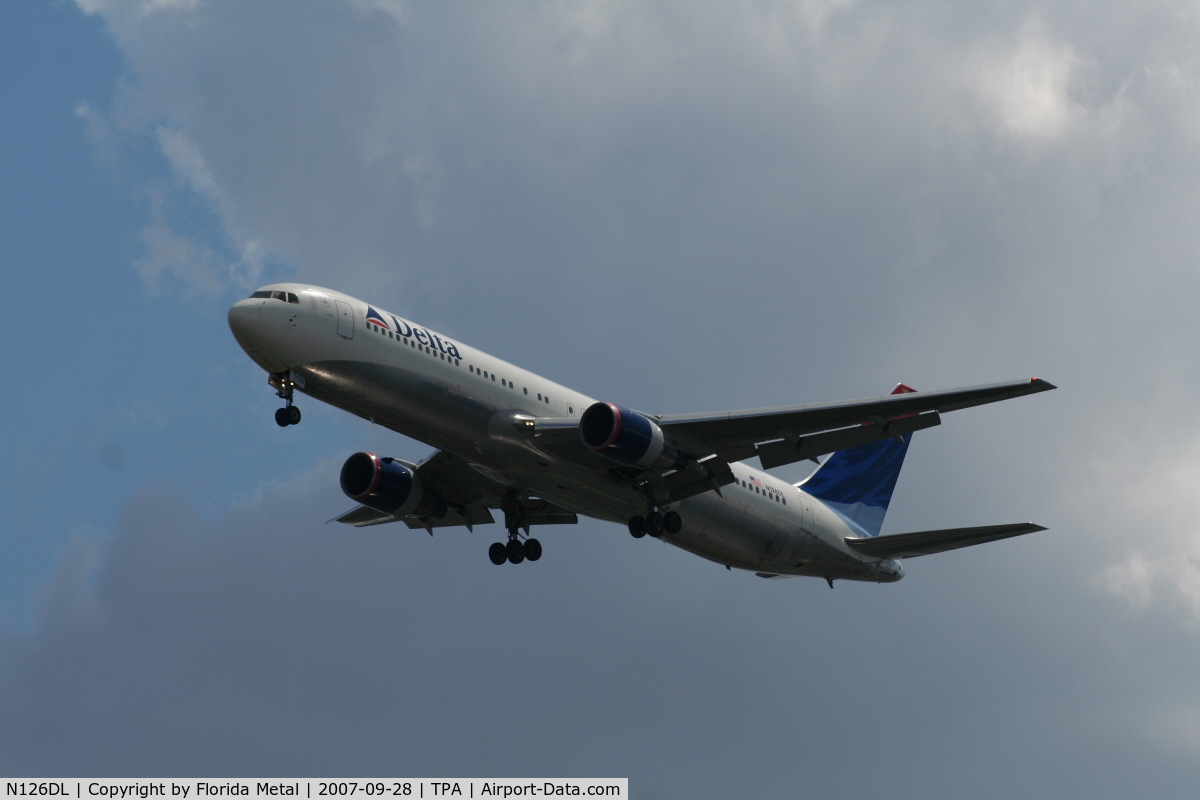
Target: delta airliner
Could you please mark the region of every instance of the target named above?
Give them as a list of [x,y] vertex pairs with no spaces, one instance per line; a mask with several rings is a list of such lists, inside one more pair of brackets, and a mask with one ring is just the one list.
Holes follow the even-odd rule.
[[[349,456],[340,472],[341,489],[358,505],[334,519],[356,527],[397,522],[419,530],[494,523],[493,510],[500,511],[507,537],[490,545],[489,558],[497,565],[539,560],[543,546],[529,534],[534,526],[576,523],[580,514],[625,525],[634,537],[651,536],[730,568],[749,570],[766,579],[797,576],[893,583],[905,575],[900,560],[1043,530],[1038,524],[1021,523],[879,535],[913,431],[939,425],[942,413],[1056,388],[1041,378],[936,392],[919,392],[900,384],[888,395],[852,401],[714,413],[657,415],[590,398],[378,307],[330,289],[284,282],[264,287],[230,308],[227,321],[238,343],[264,371],[283,404],[274,417],[284,427],[300,422],[296,391],[433,446],[437,451],[418,464],[363,451]],[[808,479],[794,486],[743,462],[756,456],[764,470],[808,459],[820,465]]]

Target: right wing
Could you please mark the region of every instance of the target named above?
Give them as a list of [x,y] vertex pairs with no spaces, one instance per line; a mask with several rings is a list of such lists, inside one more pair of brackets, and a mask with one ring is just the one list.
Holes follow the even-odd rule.
[[1035,379],[933,392],[912,392],[859,400],[799,406],[688,415],[669,415],[655,418],[667,436],[689,450],[697,459],[714,453],[725,461],[739,461],[758,455],[765,469],[817,456],[856,445],[896,436],[939,424],[939,413],[990,403],[1057,388],[1046,380]]
[[[932,392],[911,392],[857,400],[798,406],[684,415],[646,416],[660,426],[664,435],[695,463],[697,469],[669,472],[661,478],[665,488],[664,500],[672,502],[731,483],[734,479],[728,463],[758,457],[764,470],[806,459],[816,461],[818,456],[888,438],[895,438],[939,424],[941,413],[1055,389],[1047,380],[1035,379]],[[578,419],[527,418],[539,447],[592,469],[632,481],[642,479],[641,471],[624,468],[588,449],[581,441]]]
[[869,556],[884,558],[907,558],[931,554],[1045,530],[1045,527],[1032,523],[998,525],[923,531],[909,533],[861,538],[845,537],[845,543],[859,552]]

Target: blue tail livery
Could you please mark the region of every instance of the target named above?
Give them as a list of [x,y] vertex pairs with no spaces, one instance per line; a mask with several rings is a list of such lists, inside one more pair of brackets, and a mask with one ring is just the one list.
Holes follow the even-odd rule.
[[[809,495],[822,501],[860,529],[865,536],[878,536],[913,434],[907,433],[899,439],[886,439],[837,451],[802,484],[802,489]],[[917,390],[899,383],[890,394],[894,395],[914,392]]]

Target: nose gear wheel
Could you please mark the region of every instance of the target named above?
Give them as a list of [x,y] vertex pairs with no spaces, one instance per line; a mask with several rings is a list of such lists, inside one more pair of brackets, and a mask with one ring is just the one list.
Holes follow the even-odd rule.
[[285,401],[285,406],[275,411],[275,421],[281,427],[298,424],[301,419],[301,413],[298,407],[293,405],[294,390],[295,384],[291,378],[290,372],[274,373],[270,375],[268,383],[276,389],[276,395]]

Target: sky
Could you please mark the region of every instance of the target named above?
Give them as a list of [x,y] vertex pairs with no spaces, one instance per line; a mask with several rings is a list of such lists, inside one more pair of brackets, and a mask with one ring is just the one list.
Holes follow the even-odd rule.
[[[1197,215],[1200,210],[1200,10],[1193,3],[875,2],[647,3],[129,0],[16,0],[0,4],[0,243],[5,288],[0,551],[0,774],[18,776],[627,776],[635,798],[1193,797],[1200,776],[1200,457]],[[357,296],[588,394],[659,414],[833,401],[882,394],[899,382],[930,390],[1041,376],[1058,391],[952,414],[914,439],[883,533],[1034,520],[1048,532],[911,561],[898,585],[759,580],[597,521],[540,532],[542,561],[497,569],[485,555],[499,531],[350,530],[324,522],[350,507],[335,479],[342,459],[361,448],[419,460],[430,448],[304,398],[302,425],[278,429],[266,376],[236,346],[224,320],[227,307],[259,286],[282,279],[322,285]]]

